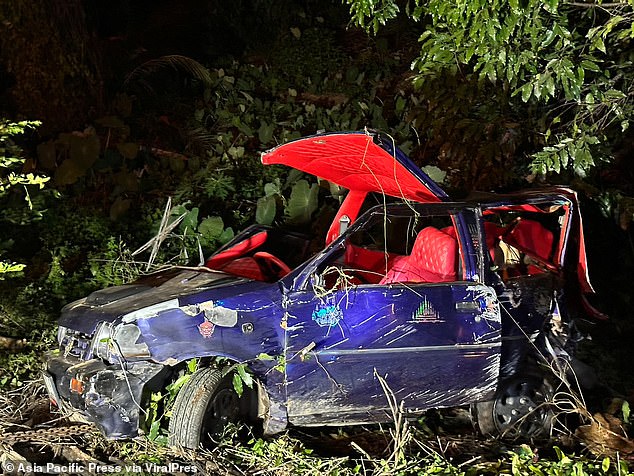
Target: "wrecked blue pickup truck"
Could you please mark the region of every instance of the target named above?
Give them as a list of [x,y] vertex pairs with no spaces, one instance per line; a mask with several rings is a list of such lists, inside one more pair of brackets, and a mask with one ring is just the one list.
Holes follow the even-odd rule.
[[[587,276],[583,229],[575,192],[564,188],[549,188],[506,195],[482,194],[456,203],[382,134],[365,132],[314,135],[282,145],[262,154],[263,164],[285,164],[349,189],[317,254],[308,236],[258,224],[247,229],[195,269],[174,268],[153,273],[130,284],[104,289],[64,307],[59,323],[59,351],[49,354],[44,379],[52,401],[64,410],[77,412],[113,439],[137,436],[150,393],[160,391],[186,373],[186,361],[199,358],[198,367],[177,395],[169,425],[170,443],[194,448],[209,443],[229,422],[246,421],[262,424],[264,434],[275,434],[290,426],[343,425],[390,421],[385,386],[412,416],[431,408],[468,406],[481,432],[534,435],[549,431],[552,415],[546,403],[553,388],[539,363],[572,358],[576,339],[575,318],[589,308],[584,295],[593,292]],[[232,382],[237,369],[254,381],[239,397]]]

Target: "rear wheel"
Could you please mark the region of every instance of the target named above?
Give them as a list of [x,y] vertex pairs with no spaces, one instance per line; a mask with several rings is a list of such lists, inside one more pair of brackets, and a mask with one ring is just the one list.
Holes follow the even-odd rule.
[[543,376],[532,375],[528,376],[517,376],[501,382],[493,400],[474,404],[478,427],[483,434],[493,434],[508,438],[544,438],[549,436],[552,428],[554,416],[549,403],[553,394],[553,388]]
[[242,396],[238,395],[233,386],[231,373],[210,367],[201,369],[194,373],[191,378],[181,389],[176,398],[169,425],[169,444],[195,449],[200,446],[209,447],[214,445],[222,435],[228,425],[248,421],[250,412],[251,396],[250,389],[246,388]]

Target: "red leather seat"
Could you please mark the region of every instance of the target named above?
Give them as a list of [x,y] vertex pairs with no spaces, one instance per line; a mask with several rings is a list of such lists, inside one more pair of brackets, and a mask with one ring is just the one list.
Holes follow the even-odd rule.
[[455,281],[457,277],[458,244],[456,239],[448,234],[433,227],[427,227],[419,232],[410,255],[403,257],[395,258],[394,264],[385,277],[381,280],[380,284],[386,284],[398,282],[442,282]]
[[554,236],[552,232],[546,228],[539,222],[527,219],[520,219],[503,238],[505,242],[530,256],[535,257],[546,262],[550,262],[554,240]]
[[211,269],[220,269],[225,265],[230,262],[245,255],[249,252],[263,245],[267,239],[267,231],[263,231],[257,233],[227,249],[212,256],[206,261],[205,266]]
[[216,268],[217,270],[225,272],[232,275],[260,281],[265,281],[265,277],[262,272],[260,267],[257,262],[253,257],[241,257]]

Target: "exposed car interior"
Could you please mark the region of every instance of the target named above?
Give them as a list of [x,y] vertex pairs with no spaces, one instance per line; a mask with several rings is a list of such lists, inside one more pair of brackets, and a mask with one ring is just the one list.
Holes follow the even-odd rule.
[[322,274],[324,287],[328,289],[351,285],[367,284],[386,285],[397,283],[435,283],[456,281],[460,279],[462,266],[459,251],[459,245],[451,216],[422,216],[413,212],[409,214],[390,215],[378,213],[361,228],[352,233],[345,241],[343,248],[324,263],[318,273]]
[[286,231],[280,229],[262,225],[256,225],[249,228],[208,259],[205,264],[207,268],[224,272],[236,276],[267,282],[273,282],[279,280],[308,258],[310,240],[308,236],[299,233]]
[[489,210],[485,213],[484,232],[493,270],[498,273],[504,281],[514,277],[540,274],[549,271],[554,271],[558,268],[562,252],[560,248],[562,224],[566,217],[566,209],[562,206],[553,206],[541,210],[535,207],[533,211],[526,211],[509,207],[497,210]]

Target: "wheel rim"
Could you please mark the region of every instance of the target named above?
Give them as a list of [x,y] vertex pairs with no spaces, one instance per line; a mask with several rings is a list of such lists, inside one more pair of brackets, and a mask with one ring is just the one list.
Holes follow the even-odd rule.
[[239,415],[239,398],[234,389],[225,387],[218,390],[209,403],[205,416],[202,431],[203,440],[211,440],[215,439],[223,433],[228,424],[237,422]]
[[544,436],[549,433],[552,420],[552,412],[548,404],[549,388],[541,378],[520,378],[509,381],[495,399],[493,410],[493,415],[496,427],[503,436],[516,436],[533,437]]

